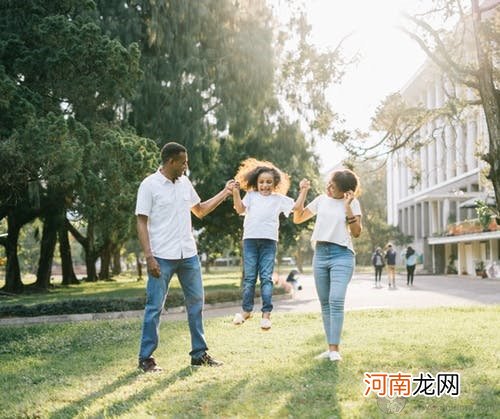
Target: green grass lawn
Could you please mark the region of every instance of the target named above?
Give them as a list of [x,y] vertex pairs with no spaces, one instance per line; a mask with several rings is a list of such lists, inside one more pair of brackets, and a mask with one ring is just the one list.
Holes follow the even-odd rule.
[[313,359],[325,346],[319,314],[275,314],[272,331],[261,332],[256,318],[239,327],[233,326],[230,317],[206,320],[206,331],[211,353],[226,363],[222,368],[190,369],[188,353],[190,344],[186,321],[162,322],[161,341],[155,356],[164,370],[161,374],[144,374],[135,369],[141,320],[124,320],[12,327],[0,327],[0,417],[73,418],[214,417],[357,418],[384,417],[374,396],[364,397],[363,372],[417,373],[459,372],[461,376],[461,395],[457,399],[446,396],[434,398],[420,396],[408,398],[401,416],[424,418],[497,418],[500,412],[499,365],[500,336],[498,330],[499,307],[411,310],[378,310],[347,312],[342,345],[343,361],[338,364]]
[[[56,279],[52,281],[52,288],[46,293],[24,293],[19,295],[5,296],[0,296],[0,303],[7,305],[19,304],[28,305],[47,303],[64,300],[81,299],[88,299],[139,298],[145,295],[146,280],[138,281],[135,274],[126,273],[117,276],[111,281],[83,282],[77,285],[62,286],[60,280]],[[203,280],[206,293],[214,293],[223,290],[240,290],[241,271],[233,269],[229,270],[219,269],[211,273],[203,275]],[[174,292],[180,289],[180,283],[175,275],[171,282],[170,290]],[[34,281],[34,277],[32,276],[25,279],[25,285],[28,285]],[[0,281],[0,289],[3,285],[4,281]]]

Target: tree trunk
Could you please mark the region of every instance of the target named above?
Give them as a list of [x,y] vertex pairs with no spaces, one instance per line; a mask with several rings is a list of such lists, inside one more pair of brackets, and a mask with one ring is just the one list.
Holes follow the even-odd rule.
[[478,0],[472,0],[474,34],[475,38],[477,56],[479,68],[477,73],[479,85],[479,91],[485,116],[489,138],[489,151],[483,158],[490,166],[490,171],[487,177],[492,181],[496,197],[497,210],[500,210],[500,103],[500,92],[496,90],[493,77],[492,52],[484,40],[484,30],[481,26],[482,17],[480,11]]
[[137,279],[138,281],[142,281],[143,280],[142,271],[142,264],[138,253],[135,254],[136,258],[136,262],[138,278]]
[[1,290],[11,293],[23,293],[24,286],[21,280],[19,262],[17,252],[18,239],[21,226],[17,224],[16,220],[14,216],[10,216],[7,218],[8,224],[8,234],[5,241],[5,248],[7,260],[5,278],[5,285]]
[[43,290],[48,290],[50,285],[50,281],[52,269],[53,257],[57,240],[57,233],[60,227],[61,219],[59,212],[52,209],[49,209],[44,221],[42,237],[40,250],[40,254],[36,281],[33,287]]
[[121,246],[117,244],[112,252],[112,262],[113,260],[112,267],[112,275],[118,275],[122,273],[121,264]]
[[58,232],[59,242],[59,247],[61,260],[62,270],[62,284],[65,285],[75,284],[79,284],[79,282],[74,271],[72,259],[70,243],[68,237],[68,231],[66,223],[62,223],[60,227]]
[[111,249],[112,245],[108,240],[107,242],[100,253],[100,258],[101,260],[99,278],[101,280],[109,280],[110,278],[110,271],[111,253]]
[[97,281],[97,272],[95,267],[95,263],[97,258],[96,252],[94,246],[94,238],[93,227],[91,223],[88,224],[87,229],[87,237],[84,237],[67,219],[65,223],[68,229],[76,240],[78,241],[83,248],[85,253],[85,259],[87,275],[86,280],[90,282],[94,282]]

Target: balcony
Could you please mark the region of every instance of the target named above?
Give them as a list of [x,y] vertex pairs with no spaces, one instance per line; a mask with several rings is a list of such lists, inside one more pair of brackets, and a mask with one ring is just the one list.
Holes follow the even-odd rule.
[[469,234],[475,234],[479,233],[486,232],[500,231],[500,227],[497,223],[495,218],[492,217],[489,224],[487,228],[484,228],[479,221],[479,219],[470,219],[459,222],[453,223],[448,225],[445,235],[448,236],[455,236]]

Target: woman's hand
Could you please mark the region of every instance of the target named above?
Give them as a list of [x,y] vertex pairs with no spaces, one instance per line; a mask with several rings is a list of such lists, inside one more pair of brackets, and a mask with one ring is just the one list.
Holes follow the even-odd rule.
[[308,179],[304,178],[300,181],[299,186],[300,190],[306,190],[306,191],[310,189],[311,187],[310,181]]
[[350,205],[354,198],[354,192],[351,190],[344,192],[344,198],[346,205]]

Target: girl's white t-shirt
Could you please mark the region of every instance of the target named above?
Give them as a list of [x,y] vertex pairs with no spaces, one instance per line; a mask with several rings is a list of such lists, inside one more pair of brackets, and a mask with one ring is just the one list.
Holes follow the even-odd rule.
[[281,194],[273,193],[266,196],[256,191],[248,191],[242,201],[246,209],[245,212],[243,239],[269,239],[278,241],[279,218],[280,213],[284,213],[288,217],[293,207],[294,203],[293,199]]
[[[344,200],[332,198],[324,194],[316,197],[306,208],[317,216],[311,240],[313,243],[320,241],[335,243],[339,245],[347,247],[354,252],[351,235],[346,220],[346,216]],[[353,199],[350,205],[354,215],[361,215],[361,209],[358,199]]]

